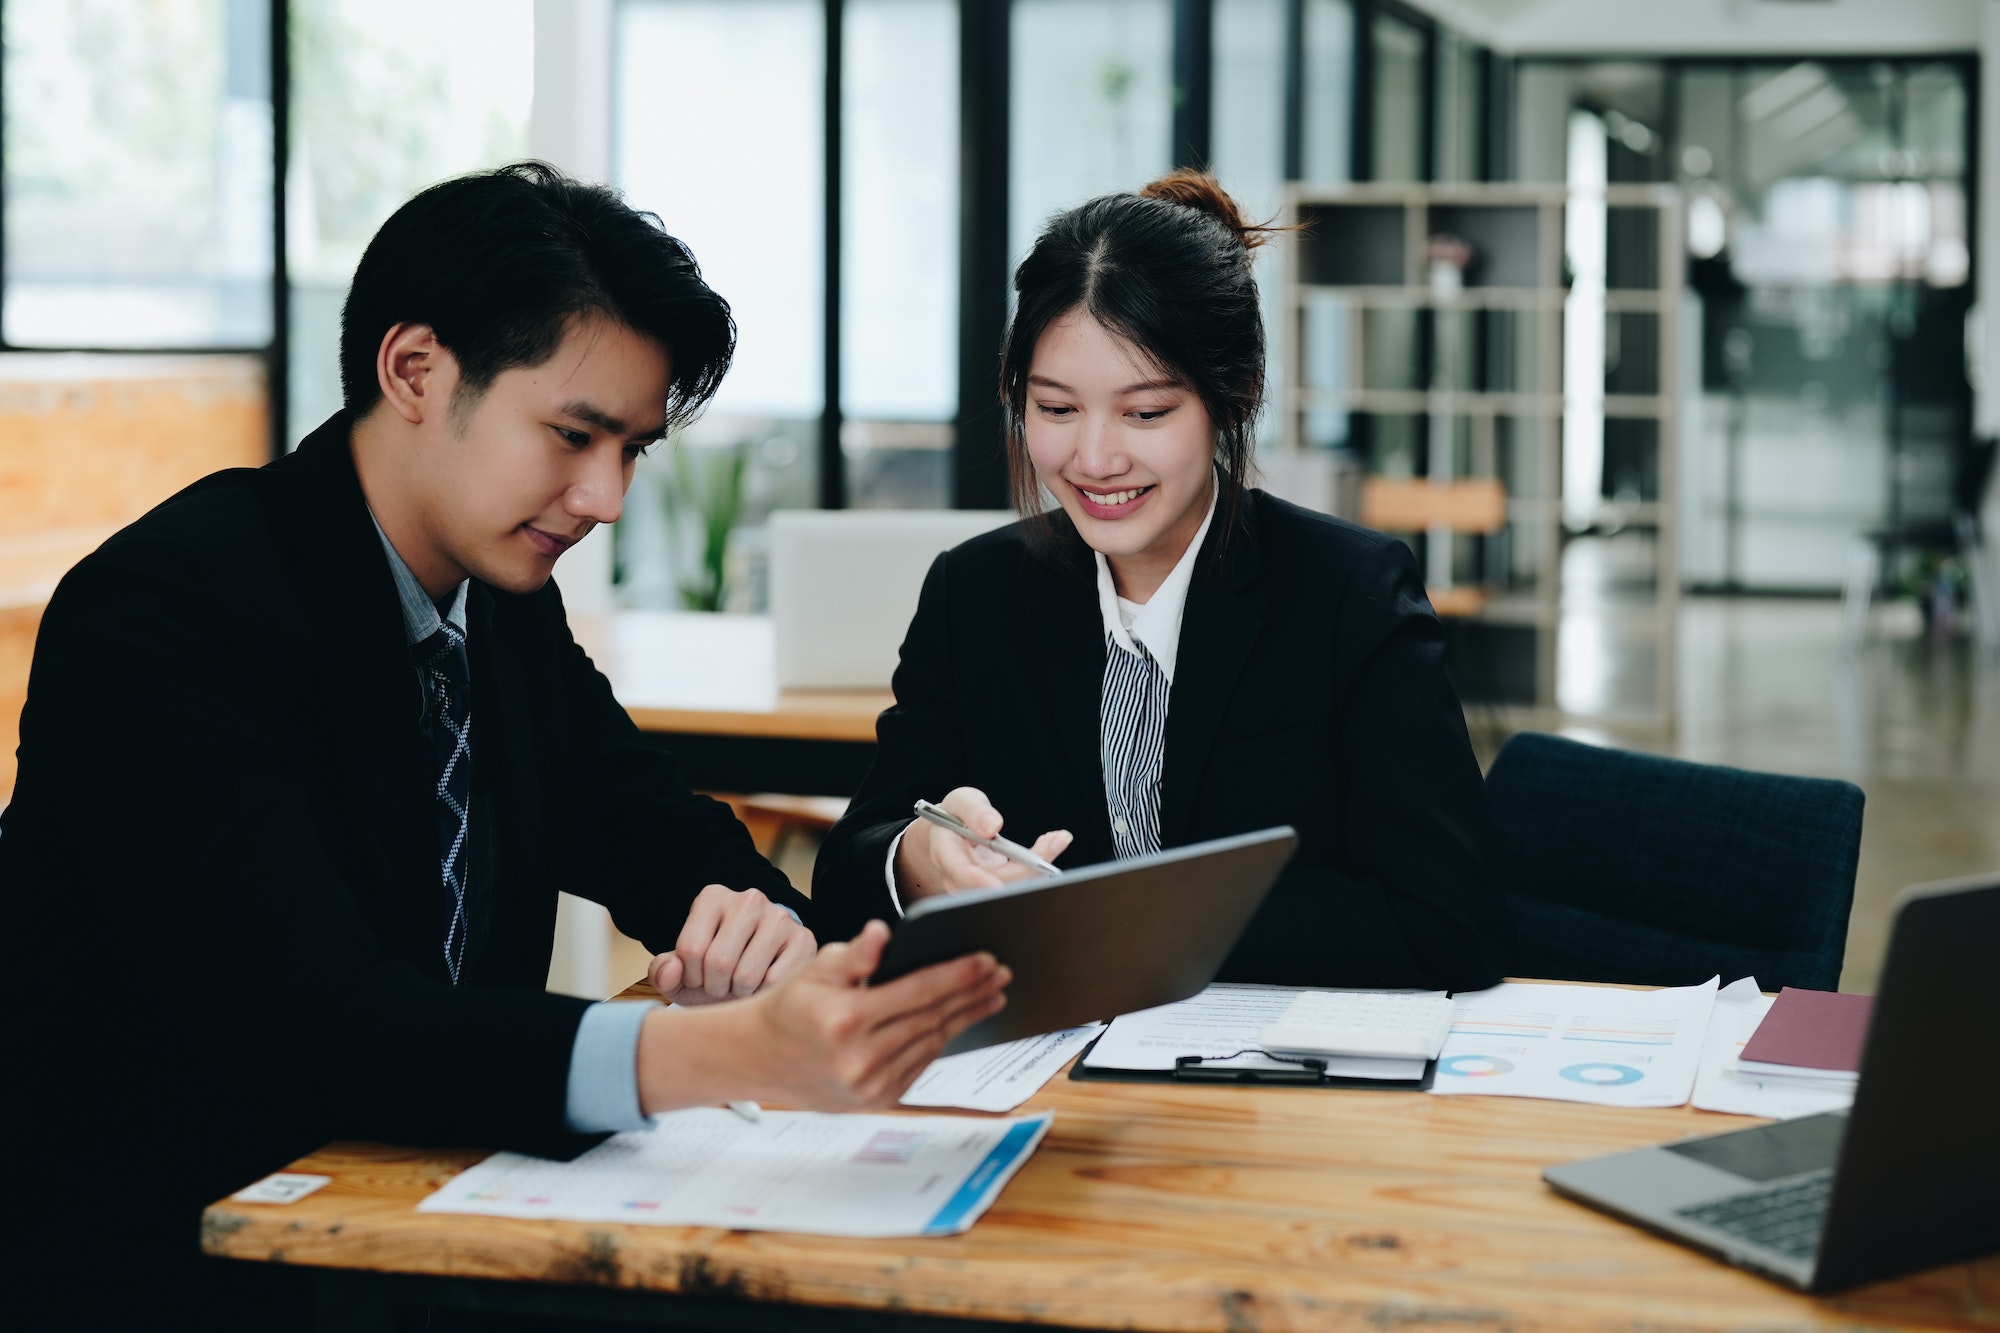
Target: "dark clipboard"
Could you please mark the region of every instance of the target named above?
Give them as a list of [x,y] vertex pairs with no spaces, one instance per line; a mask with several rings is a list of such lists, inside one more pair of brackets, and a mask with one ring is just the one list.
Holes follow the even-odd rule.
[[1074,1081],[1105,1082],[1179,1083],[1189,1086],[1249,1086],[1273,1088],[1361,1089],[1391,1091],[1428,1091],[1433,1085],[1437,1060],[1427,1061],[1421,1078],[1414,1080],[1386,1080],[1327,1075],[1320,1071],[1315,1079],[1302,1061],[1300,1071],[1223,1068],[1200,1069],[1198,1057],[1182,1057],[1183,1064],[1173,1070],[1128,1070],[1088,1067],[1085,1062],[1099,1040],[1095,1038],[1073,1061],[1068,1078]]

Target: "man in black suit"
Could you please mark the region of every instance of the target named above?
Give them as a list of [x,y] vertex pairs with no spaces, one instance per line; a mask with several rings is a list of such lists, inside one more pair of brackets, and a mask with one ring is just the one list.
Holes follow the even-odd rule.
[[[981,956],[865,990],[887,931],[815,952],[811,904],[759,855],[726,808],[685,788],[668,755],[644,741],[570,634],[550,572],[563,550],[617,514],[637,456],[708,401],[731,361],[735,326],[682,245],[608,191],[526,164],[433,186],[387,221],[359,265],[342,319],[344,410],[274,464],[207,477],[112,538],[62,580],[42,623],[22,726],[18,789],[0,824],[0,890],[7,908],[11,1152],[29,1159],[15,1205],[37,1211],[8,1296],[51,1323],[75,1327],[128,1306],[169,1322],[271,1324],[290,1294],[250,1267],[198,1259],[200,1208],[333,1137],[471,1143],[560,1155],[670,1108],[761,1096],[830,1110],[891,1102],[956,1031],[999,1007],[1005,971]],[[595,1005],[544,991],[559,888],[594,898],[657,953],[651,975],[675,1007]]]

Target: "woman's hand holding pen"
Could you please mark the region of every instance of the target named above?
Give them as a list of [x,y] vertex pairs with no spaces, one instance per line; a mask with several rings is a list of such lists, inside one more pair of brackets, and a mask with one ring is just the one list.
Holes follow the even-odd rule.
[[[995,886],[1036,876],[1038,872],[1030,866],[1022,865],[931,822],[917,818],[905,830],[896,855],[897,887],[905,904],[935,895]],[[939,805],[980,837],[991,838],[999,835],[1004,819],[980,789],[962,786],[948,793]],[[1072,835],[1066,830],[1051,830],[1040,835],[1028,850],[1045,861],[1052,861],[1072,843]]]

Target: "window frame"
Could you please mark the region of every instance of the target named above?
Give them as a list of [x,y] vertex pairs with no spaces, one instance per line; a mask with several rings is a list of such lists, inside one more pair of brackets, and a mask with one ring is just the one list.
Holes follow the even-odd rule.
[[[959,126],[958,393],[953,425],[951,501],[957,507],[1003,507],[1009,502],[1002,421],[992,388],[993,358],[1006,325],[1011,277],[1007,237],[1011,0],[959,0]],[[272,124],[272,333],[264,343],[145,348],[11,344],[0,331],[0,356],[17,352],[90,352],[108,355],[258,355],[266,365],[273,457],[286,452],[289,417],[291,281],[287,251],[292,72],[290,0],[266,0]],[[823,402],[818,432],[819,503],[826,508],[845,508],[850,499],[840,437],[845,418],[841,397],[843,130],[845,0],[819,0],[824,8],[824,191],[818,215],[823,263]],[[1174,0],[1172,75],[1178,91],[1171,158],[1178,165],[1205,166],[1213,144],[1214,0]],[[1423,30],[1427,50],[1422,137],[1426,180],[1434,172],[1438,26],[1433,18],[1397,0],[1351,0],[1355,37],[1350,71],[1354,177],[1368,180],[1374,127],[1371,28],[1375,15],[1388,14]],[[1286,180],[1299,179],[1303,138],[1305,0],[1285,0],[1284,159]],[[0,301],[5,293],[5,134],[0,132]],[[1495,145],[1481,145],[1478,155],[1491,176]],[[1497,106],[1500,80],[1488,79],[1488,98]],[[4,62],[0,62],[0,108],[4,108]],[[6,0],[0,0],[0,30],[4,30]]]
[[[272,336],[262,342],[137,347],[82,344],[18,344],[8,340],[0,324],[0,355],[85,352],[98,355],[139,357],[165,355],[185,356],[256,355],[265,362],[269,411],[271,455],[275,458],[286,452],[289,393],[289,274],[286,252],[287,224],[285,180],[289,161],[290,100],[290,0],[267,0],[267,33],[273,145],[271,203],[273,259],[269,288]],[[6,262],[6,135],[0,123],[0,304],[4,304],[8,278]],[[5,119],[5,59],[0,57],[0,120]],[[0,0],[0,35],[5,32],[6,0]]]

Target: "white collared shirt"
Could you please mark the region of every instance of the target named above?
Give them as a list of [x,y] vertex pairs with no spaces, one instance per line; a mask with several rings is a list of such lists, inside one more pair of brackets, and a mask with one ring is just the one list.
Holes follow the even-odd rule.
[[1220,487],[1212,489],[1208,511],[1185,552],[1150,599],[1142,605],[1117,596],[1108,560],[1102,552],[1093,551],[1096,566],[1098,595],[1105,631],[1120,648],[1136,653],[1135,641],[1142,644],[1172,682],[1185,604],[1197,558],[1214,518]]
[[[1098,598],[1105,631],[1114,646],[1136,654],[1140,642],[1172,684],[1185,605],[1197,559],[1213,520],[1219,496],[1219,481],[1212,491],[1207,513],[1185,552],[1151,598],[1142,605],[1117,596],[1108,561],[1102,552],[1092,551],[1096,563]],[[908,824],[892,840],[883,866],[892,904],[900,916],[903,910],[896,882],[895,862],[901,843],[909,830]]]

